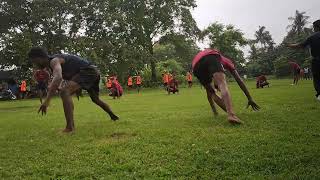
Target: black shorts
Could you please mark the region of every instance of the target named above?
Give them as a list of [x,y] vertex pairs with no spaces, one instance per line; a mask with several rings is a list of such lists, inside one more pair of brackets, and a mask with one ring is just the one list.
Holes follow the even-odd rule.
[[47,86],[46,82],[42,81],[38,81],[37,84],[36,89],[38,90],[42,90],[43,91],[47,90]]
[[199,80],[202,85],[205,86],[211,83],[212,81],[213,74],[217,72],[224,72],[224,69],[220,61],[221,56],[219,55],[209,55],[204,57],[196,64],[195,65],[193,69],[194,74]]
[[90,93],[91,92],[95,92],[96,94],[100,94],[99,93],[100,73],[96,67],[91,65],[90,66],[83,68],[81,68],[79,73],[72,78],[72,82],[73,81],[77,83],[81,86],[81,88],[86,90]]
[[188,84],[192,84],[192,81],[188,81]]

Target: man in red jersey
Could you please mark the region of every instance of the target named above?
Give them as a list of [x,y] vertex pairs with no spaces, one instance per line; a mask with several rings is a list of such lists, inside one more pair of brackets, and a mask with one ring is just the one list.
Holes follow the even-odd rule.
[[292,85],[297,85],[299,80],[300,72],[301,69],[299,65],[296,63],[292,61],[288,61],[289,65],[290,65],[293,72],[294,80]]
[[50,75],[49,74],[47,70],[45,69],[38,69],[40,70],[36,70],[33,76],[37,83],[37,92],[40,99],[41,104],[42,104],[42,100],[45,93],[46,95],[47,89],[47,87]]
[[268,86],[269,88],[269,81],[268,83],[267,79],[265,75],[261,75],[257,77],[256,80],[256,88],[264,88],[264,86]]
[[169,80],[168,87],[168,93],[170,96],[170,93],[176,94],[174,93],[179,93],[178,84],[178,80],[177,82],[175,74],[173,74],[170,81]]
[[[260,108],[253,100],[249,93],[249,92],[237,71],[232,61],[222,55],[219,51],[212,49],[206,49],[206,50],[199,52],[195,57],[192,62],[192,66],[194,74],[199,80],[201,84],[205,87],[207,93],[207,97],[213,112],[216,116],[218,114],[214,104],[214,102],[218,104],[223,110],[227,112],[228,116],[228,120],[230,123],[239,124],[241,123],[240,119],[235,115],[233,108],[230,94],[226,80],[224,70],[228,70],[233,76],[244,93],[248,99],[248,103],[247,107],[251,106],[255,110],[259,110]],[[221,98],[216,94],[214,89],[211,85],[213,81],[217,86],[221,93]]]

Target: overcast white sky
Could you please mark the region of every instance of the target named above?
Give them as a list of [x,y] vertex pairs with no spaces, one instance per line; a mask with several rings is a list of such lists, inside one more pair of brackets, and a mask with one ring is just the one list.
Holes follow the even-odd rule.
[[210,24],[216,21],[226,24],[233,24],[244,32],[246,38],[253,38],[255,33],[259,26],[266,26],[267,30],[271,33],[276,43],[280,43],[288,30],[286,28],[289,24],[288,17],[294,16],[296,10],[305,11],[310,18],[310,25],[315,20],[320,18],[320,0],[196,0],[198,6],[193,10],[193,15],[200,29],[204,28]]

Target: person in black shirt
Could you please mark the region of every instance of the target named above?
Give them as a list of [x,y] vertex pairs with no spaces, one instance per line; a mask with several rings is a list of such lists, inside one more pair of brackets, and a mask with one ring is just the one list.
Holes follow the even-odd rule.
[[86,89],[92,101],[99,106],[106,112],[108,113],[112,120],[118,120],[119,118],[111,111],[110,107],[99,98],[99,90],[100,74],[97,68],[88,61],[77,56],[65,54],[59,54],[51,56],[48,56],[47,51],[42,48],[35,47],[30,50],[29,55],[30,62],[41,69],[46,67],[50,68],[53,74],[53,79],[49,87],[46,100],[43,102],[38,111],[38,113],[46,114],[50,101],[52,97],[58,88],[63,79],[67,81],[66,85],[61,89],[60,94],[63,102],[63,106],[66,120],[66,127],[63,132],[70,132],[74,131],[74,120],[73,113],[74,107],[71,95],[77,92],[81,89]]
[[288,44],[287,46],[291,48],[303,48],[310,47],[311,51],[311,54],[313,58],[312,61],[312,71],[314,86],[315,89],[317,94],[316,95],[317,98],[320,102],[320,20],[318,20],[313,23],[313,25],[315,33],[306,39],[304,42],[295,44]]

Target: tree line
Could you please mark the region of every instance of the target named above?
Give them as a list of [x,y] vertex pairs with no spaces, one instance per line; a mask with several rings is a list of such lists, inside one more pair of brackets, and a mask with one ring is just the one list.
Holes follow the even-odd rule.
[[[289,74],[289,69],[286,63],[287,59],[293,59],[302,65],[307,65],[310,59],[307,51],[294,52],[284,47],[287,42],[300,41],[312,33],[312,29],[308,26],[308,16],[303,12],[296,11],[295,16],[289,18],[288,32],[281,44],[275,45],[270,32],[262,25],[255,34],[255,39],[246,39],[242,31],[238,29],[233,25],[225,25],[215,21],[201,32],[190,12],[197,6],[195,0],[75,0],[1,0],[0,5],[0,62],[1,68],[15,66],[21,77],[25,76],[30,66],[27,60],[28,50],[33,46],[41,46],[46,48],[50,54],[63,53],[72,53],[85,57],[98,65],[103,74],[118,75],[119,79],[124,81],[128,75],[142,74],[150,86],[159,81],[164,70],[175,71],[182,74],[191,69],[191,61],[193,57],[199,50],[197,42],[209,42],[210,47],[219,49],[224,55],[233,59],[237,67],[241,73],[256,76],[260,74],[274,74],[278,76],[285,76]],[[250,46],[249,56],[246,58],[242,48]]]

